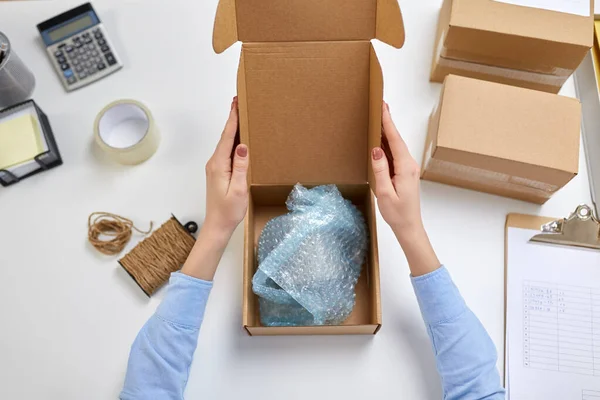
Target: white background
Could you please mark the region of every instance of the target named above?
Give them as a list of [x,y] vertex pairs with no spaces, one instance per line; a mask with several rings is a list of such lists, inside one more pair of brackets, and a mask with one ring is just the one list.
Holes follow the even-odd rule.
[[[90,86],[69,94],[65,93],[47,57],[35,25],[81,2],[59,0],[44,2],[10,2],[0,4],[0,29],[9,36],[15,50],[38,78],[34,98],[49,117],[65,164],[0,191],[0,399],[116,399],[123,382],[129,348],[137,333],[163,297],[163,290],[149,300],[112,258],[98,254],[87,242],[87,215],[94,211],[108,211],[131,217],[143,229],[151,219],[160,224],[173,213],[182,220],[203,220],[205,182],[204,166],[222,130],[234,91],[240,44],[217,56],[211,46],[212,26],[217,0],[98,0],[94,4],[125,65],[123,70]],[[440,399],[442,392],[431,348],[413,293],[404,257],[388,226],[378,221],[384,327],[376,337],[248,337],[241,328],[241,299],[242,229],[237,230],[218,269],[188,386],[187,399],[221,399],[243,397],[247,399],[370,398]],[[428,231],[441,260],[447,265],[468,303],[481,320],[497,346],[499,354],[503,355],[504,265],[504,225],[507,212],[518,212],[561,217],[572,211],[578,203],[590,202],[587,173],[582,153],[579,175],[543,207],[424,181],[422,188],[423,214]],[[429,115],[436,103],[441,85],[427,81],[440,0],[405,1],[401,1],[406,27],[406,45],[400,51],[376,42],[385,78],[385,95],[395,120],[413,155],[421,161]],[[141,166],[127,167],[109,164],[96,155],[91,141],[94,116],[109,102],[127,97],[141,100],[152,110],[162,133],[162,143],[156,155]],[[571,79],[561,93],[575,95]]]

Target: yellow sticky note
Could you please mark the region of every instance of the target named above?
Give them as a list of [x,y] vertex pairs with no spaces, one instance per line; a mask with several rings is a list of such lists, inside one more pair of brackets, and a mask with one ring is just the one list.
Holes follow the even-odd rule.
[[5,121],[0,120],[0,169],[5,169],[18,164],[29,161],[44,151],[41,140],[41,135],[38,124],[33,115],[29,114],[25,114]]

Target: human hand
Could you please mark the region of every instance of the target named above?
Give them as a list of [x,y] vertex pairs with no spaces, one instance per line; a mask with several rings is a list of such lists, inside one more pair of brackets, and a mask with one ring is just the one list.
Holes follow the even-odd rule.
[[[388,104],[384,102],[382,109],[382,126],[383,140],[382,147],[386,149],[388,154],[381,148],[374,148],[372,152],[372,163],[376,184],[376,194],[380,211],[384,219],[390,226],[398,238],[402,242],[406,236],[423,227],[421,218],[420,201],[420,167],[410,154],[406,144],[400,135],[391,117]],[[392,169],[389,165],[388,157],[392,157]]]
[[247,175],[249,163],[248,149],[246,145],[240,144],[234,148],[238,125],[238,104],[236,96],[232,102],[229,118],[214,153],[206,165],[206,216],[195,245],[181,270],[184,274],[208,281],[213,279],[220,260],[224,252],[232,233],[245,216],[248,205],[248,196]]
[[[430,243],[422,222],[420,204],[420,167],[410,154],[406,144],[401,137],[391,118],[388,105],[383,103],[382,115],[383,147],[388,150],[387,155],[384,149],[377,147],[372,150],[372,165],[375,177],[377,199],[379,209],[384,219],[390,226],[394,232],[406,256],[412,275],[419,276],[429,273],[440,267],[440,263]],[[391,169],[387,158],[391,157],[392,165]]]
[[[236,96],[232,101],[230,115],[214,153],[206,165],[206,212],[205,225],[218,232],[230,235],[245,216],[248,205],[248,196],[247,175],[249,163],[248,147],[241,143],[233,151],[238,125],[238,101]],[[233,153],[233,164],[231,158]]]

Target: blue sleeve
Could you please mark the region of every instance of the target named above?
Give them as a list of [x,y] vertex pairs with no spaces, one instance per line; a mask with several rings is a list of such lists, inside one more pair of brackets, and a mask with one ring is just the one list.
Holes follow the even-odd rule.
[[144,399],[182,399],[187,382],[193,355],[197,345],[198,335],[212,283],[194,278],[180,273],[172,273],[166,296],[153,315],[140,330],[131,348],[124,387],[120,395],[121,400]]
[[497,400],[506,398],[496,366],[497,354],[494,344],[479,320],[467,306],[450,276],[446,268],[442,266],[438,270],[422,276],[411,278],[416,295],[432,344],[436,360],[437,368],[442,380],[444,400]]

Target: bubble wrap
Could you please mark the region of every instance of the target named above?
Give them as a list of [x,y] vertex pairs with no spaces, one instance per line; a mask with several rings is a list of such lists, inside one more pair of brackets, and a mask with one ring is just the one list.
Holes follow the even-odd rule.
[[253,291],[259,298],[261,322],[266,326],[296,326],[340,324],[351,314],[355,303],[355,289],[367,251],[367,230],[363,216],[351,202],[344,199],[335,185],[326,185],[308,189],[297,183],[285,203],[290,213],[271,219],[262,231],[258,244],[258,268],[253,278]]

